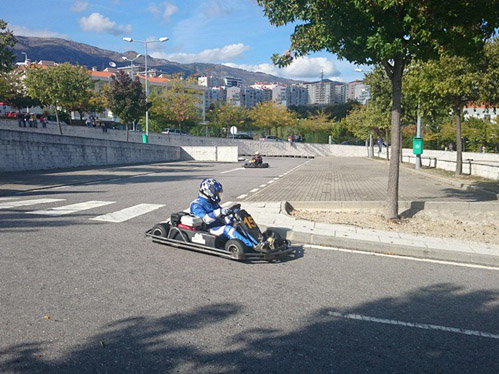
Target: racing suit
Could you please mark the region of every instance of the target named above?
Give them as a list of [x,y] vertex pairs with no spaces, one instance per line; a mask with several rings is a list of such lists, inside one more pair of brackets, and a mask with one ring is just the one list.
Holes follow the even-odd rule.
[[196,200],[193,201],[190,206],[190,211],[194,216],[202,218],[203,222],[207,225],[210,233],[216,236],[221,236],[230,239],[237,239],[244,243],[248,248],[252,248],[253,244],[236,230],[231,224],[230,226],[231,221],[230,217],[222,217],[222,209],[219,204],[211,201],[203,196],[199,195]]

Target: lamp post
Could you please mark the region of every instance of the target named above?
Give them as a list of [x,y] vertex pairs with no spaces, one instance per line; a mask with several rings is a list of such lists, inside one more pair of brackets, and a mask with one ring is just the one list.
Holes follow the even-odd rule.
[[24,64],[27,65],[28,63],[28,56],[26,52],[21,52],[21,55],[22,53],[25,57],[25,61]]
[[[148,70],[147,61],[148,51],[147,53],[148,45],[149,43],[162,42],[169,40],[169,38],[167,37],[162,37],[157,40],[149,40],[145,41],[141,40],[135,40],[130,37],[123,37],[123,40],[130,43],[134,42],[143,43],[145,46],[145,84],[146,98],[146,102],[148,102]],[[146,110],[146,136],[150,135],[149,134],[149,112],[147,108]]]
[[142,56],[141,54],[137,54],[136,58],[130,59],[125,56],[122,56],[122,59],[131,63],[130,68],[131,69],[130,76],[133,80],[133,75],[134,67],[133,62],[138,59],[138,58]]

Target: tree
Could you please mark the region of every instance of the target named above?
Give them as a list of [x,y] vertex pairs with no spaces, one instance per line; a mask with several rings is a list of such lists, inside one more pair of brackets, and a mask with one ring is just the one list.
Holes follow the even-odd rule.
[[210,124],[217,128],[220,134],[222,134],[222,129],[225,128],[227,138],[229,135],[229,130],[231,126],[241,126],[244,122],[248,116],[248,112],[246,108],[242,107],[235,106],[227,103],[218,103],[213,109],[209,111],[208,117]]
[[116,75],[113,76],[108,89],[107,88],[108,103],[109,107],[113,113],[119,117],[121,121],[126,124],[126,136],[127,142],[129,137],[129,123],[144,115],[146,111],[146,97],[145,92],[137,76],[133,81],[128,74],[120,70]]
[[199,107],[202,101],[202,96],[203,92],[197,88],[194,78],[182,79],[178,76],[174,76],[172,80],[168,82],[167,88],[166,92],[161,92],[151,95],[152,106],[150,111],[153,118],[157,121],[171,121],[177,123],[181,132],[186,121],[194,121],[199,120],[200,116]]
[[36,106],[40,104],[38,100],[31,98],[28,94],[22,78],[24,72],[20,70],[12,70],[8,72],[0,73],[0,101],[4,101],[13,107],[18,109]]
[[58,107],[62,107],[67,112],[79,102],[88,94],[88,89],[94,86],[89,73],[84,67],[70,65],[68,62],[63,64],[45,68],[33,66],[27,69],[27,74],[25,79],[25,83],[29,96],[33,97],[45,105],[52,105],[55,109],[56,117],[60,133],[62,136],[62,129],[59,118]]
[[12,64],[14,59],[14,55],[11,48],[13,48],[17,42],[17,41],[12,32],[7,29],[7,23],[0,18],[0,73],[8,71],[12,69]]
[[250,119],[254,122],[256,126],[262,129],[266,129],[270,131],[271,127],[275,129],[275,135],[278,136],[278,128],[281,127],[296,126],[297,122],[296,113],[290,111],[284,106],[273,102],[267,101],[268,102],[259,103],[250,110]]
[[456,175],[462,174],[462,125],[463,109],[466,104],[478,100],[480,95],[480,88],[483,82],[484,72],[480,71],[479,64],[473,63],[462,57],[441,55],[440,59],[426,62],[421,64],[419,69],[415,70],[419,75],[418,80],[419,86],[415,91],[423,98],[425,103],[433,103],[452,111],[455,118],[456,169]]
[[471,55],[483,48],[484,41],[496,31],[499,8],[497,0],[457,0],[453,1],[429,0],[422,1],[404,0],[347,0],[341,1],[319,0],[256,0],[264,8],[264,12],[272,24],[279,26],[290,24],[295,24],[290,50],[282,55],[273,55],[273,62],[279,66],[284,66],[290,63],[296,58],[314,51],[326,50],[357,64],[381,64],[390,80],[392,97],[391,103],[392,151],[393,156],[390,162],[386,217],[390,219],[398,219],[398,199],[400,140],[400,127],[402,96],[402,80],[404,68],[414,57],[424,61],[436,57],[439,51],[450,54],[459,53]]

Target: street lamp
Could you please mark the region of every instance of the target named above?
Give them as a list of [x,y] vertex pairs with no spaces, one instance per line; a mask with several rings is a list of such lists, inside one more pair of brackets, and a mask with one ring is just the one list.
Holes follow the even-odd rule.
[[28,57],[26,52],[21,52],[21,55],[22,53],[25,57],[25,61],[24,64],[27,65],[28,61]]
[[[130,43],[134,42],[143,43],[145,46],[145,84],[146,98],[146,102],[148,102],[148,73],[147,58],[148,54],[147,50],[148,46],[149,43],[162,42],[169,40],[169,38],[167,37],[162,37],[157,40],[146,40],[148,41],[140,40],[135,40],[130,37],[123,37],[123,40]],[[149,133],[149,112],[147,108],[146,110],[146,134],[148,137]]]
[[137,54],[136,58],[130,59],[125,56],[122,56],[122,59],[130,62],[131,63],[130,68],[131,68],[131,72],[130,75],[133,80],[133,73],[134,67],[133,62],[138,59],[138,58],[142,56],[141,54]]

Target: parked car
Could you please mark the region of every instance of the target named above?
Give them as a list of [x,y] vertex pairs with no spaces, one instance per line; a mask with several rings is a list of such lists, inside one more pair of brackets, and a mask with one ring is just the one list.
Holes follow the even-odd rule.
[[253,137],[247,134],[241,134],[243,133],[239,134],[240,133],[233,135],[233,138],[236,139],[244,139],[253,140]]
[[168,128],[161,132],[162,134],[175,135],[187,135],[187,133],[186,132],[182,130],[182,131],[178,129],[170,129]]
[[284,140],[278,137],[270,135],[268,135],[261,138],[260,139],[260,140],[265,141],[271,141],[280,142],[284,142]]

